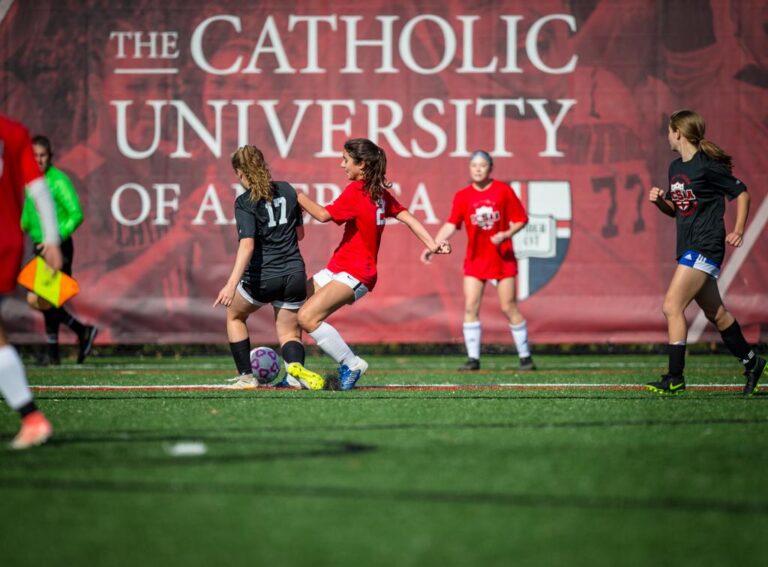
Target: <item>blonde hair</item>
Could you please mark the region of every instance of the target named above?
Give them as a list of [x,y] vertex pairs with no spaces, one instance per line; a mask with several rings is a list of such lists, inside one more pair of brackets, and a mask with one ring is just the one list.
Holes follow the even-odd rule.
[[250,145],[239,147],[233,154],[231,160],[233,169],[240,170],[243,174],[247,182],[247,188],[250,192],[251,200],[256,201],[263,199],[271,202],[273,194],[271,173],[262,152],[256,146]]
[[675,132],[680,132],[682,136],[712,159],[724,164],[729,171],[733,171],[733,164],[731,156],[725,153],[718,145],[711,141],[704,138],[706,126],[704,120],[701,115],[694,111],[685,109],[674,112],[670,117],[669,122],[670,129]]

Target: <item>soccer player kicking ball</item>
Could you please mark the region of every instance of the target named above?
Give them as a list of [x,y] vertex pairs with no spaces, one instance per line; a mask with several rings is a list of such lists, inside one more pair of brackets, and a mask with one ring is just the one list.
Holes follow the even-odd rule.
[[[0,115],[0,305],[5,295],[14,291],[24,248],[20,219],[26,191],[34,200],[40,216],[43,232],[43,245],[39,253],[54,270],[62,269],[62,259],[54,206],[47,186],[33,155],[31,141],[27,130],[20,124]],[[11,408],[20,414],[22,421],[21,429],[11,443],[12,449],[24,449],[44,443],[52,434],[51,424],[36,406],[26,380],[23,364],[16,350],[8,343],[3,324],[0,317],[0,393]]]
[[[341,390],[351,390],[368,368],[367,362],[353,353],[336,329],[325,321],[332,314],[342,307],[356,302],[374,288],[377,280],[377,257],[387,218],[392,217],[405,224],[426,247],[435,254],[450,254],[451,248],[447,242],[436,243],[418,220],[387,191],[393,185],[386,180],[386,152],[369,140],[357,138],[345,141],[341,164],[350,182],[336,200],[325,208],[303,194],[299,194],[299,203],[312,217],[323,223],[330,221],[344,225],[344,233],[341,242],[334,252],[325,269],[315,274],[307,284],[309,297],[298,313],[299,324],[317,343],[322,350],[339,364],[339,381]],[[288,368],[288,373],[297,376],[301,368],[294,366]]]
[[299,249],[298,241],[303,238],[302,211],[298,205],[296,191],[289,183],[272,181],[270,170],[261,151],[254,146],[248,145],[238,149],[232,156],[232,168],[246,191],[235,200],[235,216],[239,242],[235,264],[228,281],[221,290],[213,306],[220,304],[227,307],[227,332],[231,350],[239,375],[231,381],[234,389],[252,389],[258,387],[258,379],[253,376],[250,358],[250,343],[246,321],[249,315],[268,303],[273,305],[276,329],[284,361],[289,371],[293,367],[292,375],[287,377],[284,385],[289,387],[319,390],[324,387],[325,382],[323,377],[304,368],[305,352],[297,319],[297,311],[306,299],[306,277],[304,261]]
[[[687,334],[686,308],[694,299],[701,308],[708,320],[716,326],[728,350],[744,364],[746,381],[743,392],[747,396],[756,391],[766,363],[747,343],[737,321],[725,308],[716,282],[725,253],[725,243],[735,247],[741,246],[749,209],[750,198],[744,183],[732,175],[732,159],[719,146],[704,138],[706,124],[700,115],[690,110],[681,110],[672,114],[669,121],[668,138],[671,150],[681,154],[669,167],[669,189],[666,193],[657,187],[650,188],[649,199],[660,211],[676,220],[677,234],[677,266],[664,299],[663,311],[668,323],[669,353],[668,373],[659,380],[645,385],[651,392],[662,394],[675,394],[685,390],[684,369]],[[724,223],[725,197],[736,200],[737,205],[735,226],[727,236]]]

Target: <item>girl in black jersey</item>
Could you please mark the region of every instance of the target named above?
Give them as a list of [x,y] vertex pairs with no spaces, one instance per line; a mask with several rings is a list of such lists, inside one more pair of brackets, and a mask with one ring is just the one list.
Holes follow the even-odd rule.
[[[725,253],[725,243],[735,247],[741,246],[749,209],[750,198],[745,185],[732,175],[732,160],[724,151],[711,141],[704,139],[705,125],[701,116],[691,110],[681,110],[672,114],[669,121],[668,136],[670,148],[682,156],[669,165],[669,191],[651,187],[649,198],[661,212],[676,219],[677,231],[676,255],[678,264],[664,299],[663,311],[668,323],[669,351],[669,371],[660,381],[647,384],[647,388],[655,393],[674,394],[686,389],[683,374],[687,334],[687,323],[684,311],[694,299],[709,321],[716,326],[727,348],[744,364],[746,381],[743,394],[750,395],[755,391],[766,364],[765,360],[756,355],[745,339],[738,323],[723,304],[716,282]],[[736,221],[732,231],[726,234],[724,219],[725,197],[736,200]]]
[[254,146],[248,145],[239,148],[232,156],[232,166],[245,191],[235,200],[235,214],[239,243],[235,264],[226,285],[221,289],[213,306],[220,304],[227,307],[227,332],[231,350],[239,375],[234,379],[232,387],[238,389],[254,389],[259,383],[252,373],[250,358],[250,343],[246,321],[249,315],[267,303],[273,304],[276,329],[284,361],[290,370],[294,364],[301,369],[287,376],[284,385],[309,389],[323,389],[325,381],[322,376],[303,368],[305,354],[297,318],[298,309],[306,299],[306,278],[304,262],[299,249],[298,241],[303,238],[302,212],[299,206],[295,189],[289,183],[272,181],[270,171],[261,151]]

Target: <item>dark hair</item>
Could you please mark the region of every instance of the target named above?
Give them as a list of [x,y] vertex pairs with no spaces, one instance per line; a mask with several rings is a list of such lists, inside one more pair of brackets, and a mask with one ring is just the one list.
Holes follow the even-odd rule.
[[42,135],[37,135],[32,138],[32,145],[36,145],[44,147],[49,155],[49,159],[52,160],[53,155],[52,148],[50,140],[46,137]]
[[711,141],[704,138],[706,126],[702,117],[694,111],[685,109],[674,112],[670,117],[669,125],[673,132],[680,132],[682,136],[712,159],[722,163],[729,171],[733,171],[733,164],[731,156],[725,153],[718,145]]
[[268,201],[272,200],[273,193],[271,173],[262,152],[256,146],[250,145],[239,147],[233,154],[231,160],[233,169],[242,171],[248,183],[248,189],[253,201],[264,199]]
[[384,150],[368,139],[360,138],[356,138],[345,141],[344,149],[356,165],[364,162],[365,166],[362,171],[363,177],[364,190],[373,201],[378,200],[385,190],[392,187],[392,183],[387,181],[386,174],[387,159]]

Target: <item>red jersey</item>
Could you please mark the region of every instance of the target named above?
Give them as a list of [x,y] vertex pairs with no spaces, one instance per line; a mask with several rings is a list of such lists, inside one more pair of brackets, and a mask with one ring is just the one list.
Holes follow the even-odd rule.
[[6,294],[12,291],[15,287],[24,247],[23,235],[20,225],[20,219],[25,197],[25,187],[42,176],[41,172],[35,160],[29,134],[24,126],[0,115],[0,294]]
[[365,285],[369,290],[373,290],[377,279],[377,258],[386,217],[394,217],[405,209],[386,189],[378,202],[374,202],[364,191],[363,181],[352,181],[335,201],[326,207],[333,221],[338,224],[345,224],[344,234],[341,242],[334,252],[327,265],[328,269],[333,272],[347,272]]
[[521,222],[527,223],[528,217],[522,203],[509,185],[493,179],[489,186],[481,191],[470,185],[460,190],[455,194],[448,222],[460,228],[462,224],[466,224],[468,239],[464,267],[464,273],[482,280],[512,277],[517,276],[517,265],[511,239],[505,239],[499,246],[491,243],[491,236],[499,232],[508,230],[510,223]]

